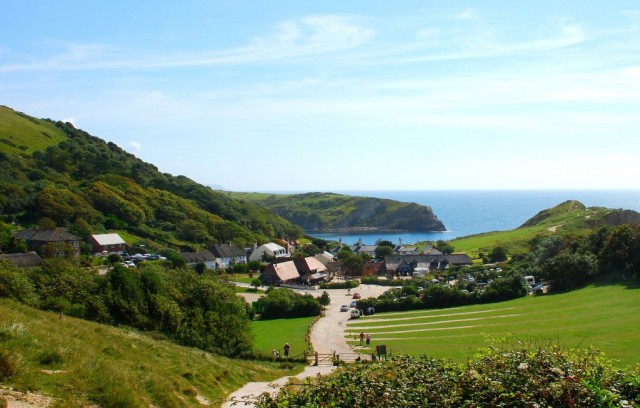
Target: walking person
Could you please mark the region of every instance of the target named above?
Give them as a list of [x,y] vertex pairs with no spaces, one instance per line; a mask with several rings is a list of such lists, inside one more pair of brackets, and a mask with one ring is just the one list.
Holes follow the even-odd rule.
[[285,358],[288,357],[289,353],[290,347],[288,343],[287,342],[284,346],[284,356]]
[[364,338],[365,336],[363,332],[361,332],[359,336],[360,338],[360,346],[362,346],[364,341]]
[[370,333],[367,333],[366,338],[366,345],[368,346],[370,345],[371,337]]

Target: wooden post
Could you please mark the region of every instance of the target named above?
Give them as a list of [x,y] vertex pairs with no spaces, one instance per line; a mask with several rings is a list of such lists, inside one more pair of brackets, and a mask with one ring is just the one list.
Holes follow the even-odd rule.
[[313,365],[318,366],[319,364],[318,352],[316,350],[315,355],[315,364]]

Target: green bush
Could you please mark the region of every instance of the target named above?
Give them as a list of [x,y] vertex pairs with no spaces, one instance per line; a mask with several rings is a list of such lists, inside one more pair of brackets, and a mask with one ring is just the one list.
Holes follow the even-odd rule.
[[356,280],[348,280],[344,281],[340,281],[324,283],[320,285],[320,289],[350,289],[355,288],[359,286],[359,282]]
[[344,367],[333,375],[309,380],[298,388],[298,392],[282,392],[275,397],[263,394],[257,405],[261,407],[300,406],[311,407],[330,406],[353,407],[365,406],[388,407],[536,407],[599,407],[634,406],[640,402],[640,373],[637,368],[624,371],[616,368],[600,353],[592,349],[571,352],[554,344],[543,345],[523,342],[514,346],[502,345],[481,350],[473,359],[464,365],[456,365],[444,360],[437,360],[423,356],[419,359],[406,356],[393,356],[389,362]]
[[3,380],[9,379],[15,376],[20,372],[22,364],[22,358],[20,354],[14,351],[9,349],[4,348],[0,350],[0,381],[5,381]]

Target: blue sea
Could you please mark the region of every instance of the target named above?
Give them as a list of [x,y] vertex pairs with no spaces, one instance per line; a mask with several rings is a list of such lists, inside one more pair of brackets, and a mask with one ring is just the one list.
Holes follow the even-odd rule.
[[362,239],[365,244],[374,244],[379,240],[388,240],[395,243],[401,239],[403,244],[425,241],[446,240],[484,232],[508,230],[516,228],[541,211],[555,206],[567,200],[578,200],[588,207],[596,206],[600,207],[629,209],[640,212],[640,190],[501,190],[491,191],[485,190],[443,191],[337,191],[341,194],[385,198],[406,202],[413,202],[432,207],[434,213],[445,225],[447,232],[401,233],[397,232],[347,233],[325,233],[306,231],[309,235],[319,238],[336,241],[340,239],[347,244],[352,244]]

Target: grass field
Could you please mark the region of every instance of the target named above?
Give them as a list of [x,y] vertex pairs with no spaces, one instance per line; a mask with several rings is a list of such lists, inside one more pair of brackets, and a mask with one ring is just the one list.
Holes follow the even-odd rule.
[[365,352],[372,352],[376,344],[385,344],[388,351],[416,355],[425,354],[438,358],[447,358],[462,363],[479,348],[488,346],[490,338],[502,338],[511,336],[515,339],[531,339],[543,342],[554,341],[568,348],[593,346],[604,352],[608,358],[620,360],[620,367],[640,363],[640,289],[631,289],[621,286],[598,286],[593,286],[568,293],[529,297],[506,302],[457,308],[380,314],[362,318],[348,325],[346,336],[352,344],[354,334],[363,331],[372,335],[372,344]]
[[192,348],[179,346],[159,336],[154,336],[129,329],[112,327],[69,317],[60,318],[59,314],[40,311],[4,298],[0,298],[0,382],[19,391],[33,391],[59,398],[61,404],[55,406],[74,407],[78,406],[135,407],[147,406],[170,407],[202,406],[201,401],[206,400],[217,406],[225,396],[250,381],[268,381],[291,374],[292,370],[281,370],[277,364],[230,359]]
[[284,344],[288,342],[291,347],[290,356],[296,356],[304,352],[307,348],[306,336],[307,330],[314,317],[267,320],[258,320],[252,322],[252,331],[254,335],[255,343],[254,350],[270,356],[273,349],[279,350],[282,356]]
[[[42,120],[34,119],[18,113],[6,107],[0,106],[0,151],[23,154],[30,154],[37,150],[42,150],[49,146],[55,145],[66,138],[65,134],[51,123]],[[21,134],[15,134],[16,129],[20,129]]]

